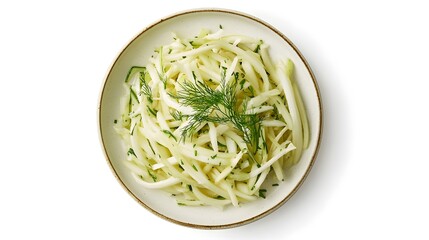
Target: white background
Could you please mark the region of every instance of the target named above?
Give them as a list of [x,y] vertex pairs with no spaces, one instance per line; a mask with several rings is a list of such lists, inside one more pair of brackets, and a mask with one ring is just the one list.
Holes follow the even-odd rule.
[[[41,1],[1,1],[0,6],[0,79],[0,239],[144,239],[158,237],[176,239],[429,239],[429,191],[429,116],[428,112],[429,94],[429,20],[428,7],[417,1],[275,1],[271,0],[255,1],[220,0],[212,1],[169,0],[147,1],[70,1]],[[275,26],[294,42],[309,62],[317,78],[322,95],[325,119],[323,141],[315,166],[303,186],[283,207],[261,220],[238,228],[214,231],[193,229],[173,224],[151,214],[131,198],[116,181],[104,158],[98,136],[96,116],[99,93],[106,73],[114,59],[127,42],[145,27],[163,17],[182,10],[203,7],[230,8],[256,16]]]

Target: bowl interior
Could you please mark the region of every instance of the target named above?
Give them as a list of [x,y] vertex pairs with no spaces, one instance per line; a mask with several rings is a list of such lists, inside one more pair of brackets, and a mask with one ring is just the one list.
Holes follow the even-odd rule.
[[[179,224],[195,227],[208,228],[218,228],[235,226],[250,222],[266,215],[284,203],[295,192],[307,175],[315,158],[320,140],[321,126],[321,108],[320,99],[316,82],[306,62],[289,40],[276,30],[267,24],[253,17],[240,13],[221,10],[195,10],[174,15],[152,25],[146,29],[130,42],[120,54],[112,66],[104,83],[99,104],[99,118],[100,136],[107,160],[119,181],[132,196],[150,211],[162,217]],[[241,34],[262,39],[270,45],[270,53],[274,61],[289,58],[295,63],[297,79],[307,111],[311,133],[310,144],[303,154],[300,162],[286,172],[284,182],[273,188],[268,181],[264,187],[268,189],[266,199],[260,199],[237,208],[229,207],[222,209],[211,207],[194,207],[178,206],[173,198],[168,194],[158,190],[145,189],[134,180],[129,171],[122,162],[126,155],[126,151],[120,138],[113,129],[114,121],[120,115],[119,100],[124,93],[123,82],[130,67],[136,65],[145,65],[156,47],[171,42],[173,32],[182,37],[191,37],[199,33],[202,28],[209,29],[216,31],[221,24],[226,34]]]

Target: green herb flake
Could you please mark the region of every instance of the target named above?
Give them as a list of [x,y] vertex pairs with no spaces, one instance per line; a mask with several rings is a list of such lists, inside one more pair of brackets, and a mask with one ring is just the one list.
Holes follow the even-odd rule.
[[261,173],[259,173],[256,178],[256,181],[254,182],[258,182],[259,179],[261,175]]
[[217,142],[219,147],[228,147],[224,144],[223,144],[218,141]]
[[172,137],[177,143],[177,138],[175,137],[171,131],[167,130],[162,130],[162,132],[169,136],[170,137]]
[[236,82],[237,80],[238,82],[239,74],[238,72],[234,72],[233,74]]
[[135,128],[137,124],[134,124],[131,130],[130,135],[133,135],[134,133]]
[[268,146],[266,141],[264,137],[262,136],[261,135],[262,141],[263,146],[265,150],[265,152],[269,153],[268,152]]
[[278,183],[274,183],[274,184],[271,185],[273,186],[279,186],[279,184]]
[[133,91],[135,90],[130,87],[130,92],[131,98],[134,98],[139,104],[140,102],[136,93],[137,92]]
[[152,115],[156,117],[157,113],[157,111],[153,109],[148,106],[147,107],[148,112],[152,114]]
[[194,170],[198,172],[198,170],[194,164],[192,166]]
[[153,182],[157,182],[157,176],[154,174],[150,172],[152,171],[147,170],[148,174],[149,174],[153,181]]
[[260,49],[260,45],[258,44],[254,50],[255,53],[258,53]]
[[259,189],[259,197],[266,199],[264,198],[266,198],[266,194],[267,190],[265,189]]
[[240,89],[243,89],[244,85],[246,81],[245,79],[242,79],[239,84],[240,84]]
[[252,98],[255,94],[253,86],[249,86],[249,88],[248,88],[252,96]]
[[259,53],[260,49],[260,47],[263,42],[261,39],[254,50],[255,53]]
[[147,139],[146,139],[153,154],[155,155],[155,152],[152,146],[150,141]]
[[137,159],[137,157],[133,149],[134,148],[129,148],[128,153],[127,151],[127,155],[132,155],[136,157]]

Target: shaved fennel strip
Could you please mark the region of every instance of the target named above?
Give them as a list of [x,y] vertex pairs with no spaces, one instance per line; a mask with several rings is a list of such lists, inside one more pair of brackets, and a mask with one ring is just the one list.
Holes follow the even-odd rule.
[[250,173],[250,177],[252,177],[256,176],[268,168],[276,161],[281,157],[291,151],[295,149],[295,147],[293,144],[289,144],[288,147],[282,150],[276,155],[273,157],[267,162],[260,167]]
[[158,189],[167,187],[171,186],[180,182],[182,180],[172,177],[171,177],[167,179],[156,182],[152,182],[152,183],[144,181],[144,180],[139,177],[135,174],[132,174],[133,176],[137,181],[137,182],[141,184],[145,187],[151,189]]
[[294,153],[294,163],[299,158],[303,149],[302,128],[302,124],[298,108],[296,102],[295,95],[290,78],[290,75],[293,69],[293,63],[289,60],[285,63],[280,65],[278,69],[278,74],[279,80],[282,86],[285,93],[286,100],[289,108],[291,117],[293,122],[292,123],[292,130],[293,140],[296,146],[296,150]]

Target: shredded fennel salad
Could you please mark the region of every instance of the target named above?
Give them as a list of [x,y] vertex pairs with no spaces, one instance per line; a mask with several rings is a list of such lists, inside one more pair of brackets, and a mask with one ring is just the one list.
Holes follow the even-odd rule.
[[269,55],[269,46],[262,41],[241,35],[226,35],[221,25],[219,30],[213,33],[203,29],[198,35],[188,39],[181,38],[173,33],[172,43],[157,48],[146,66],[132,66],[125,80],[126,95],[122,99],[120,120],[115,120],[114,128],[120,134],[127,149],[127,158],[125,162],[135,179],[145,188],[165,190],[176,198],[177,204],[191,206],[209,205],[222,207],[228,205],[238,206],[243,203],[266,197],[267,190],[261,187],[271,171],[279,182],[271,185],[278,186],[284,179],[284,170],[298,162],[303,151],[309,143],[309,129],[304,106],[294,76],[294,64],[290,59],[274,64]]

